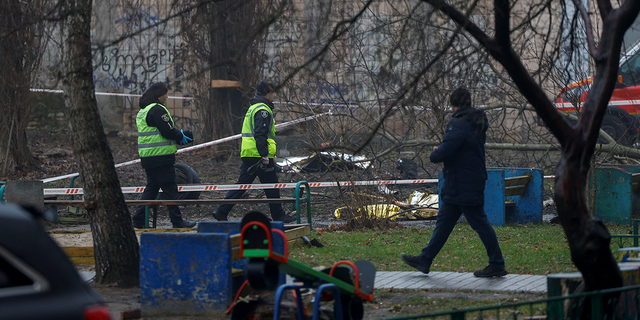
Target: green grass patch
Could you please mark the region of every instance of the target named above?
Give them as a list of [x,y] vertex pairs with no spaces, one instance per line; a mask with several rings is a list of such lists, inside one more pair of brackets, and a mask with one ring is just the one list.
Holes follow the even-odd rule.
[[[401,254],[418,255],[430,239],[433,228],[405,228],[407,229],[323,232],[314,231],[311,236],[316,238],[326,246],[322,248],[290,247],[290,258],[313,267],[320,266],[332,266],[335,262],[343,260],[351,261],[364,260],[372,261],[378,271],[415,271],[401,261]],[[570,251],[562,226],[545,223],[494,227],[505,259],[507,269],[510,273],[543,275],[552,273],[577,271],[570,257]],[[458,224],[431,266],[431,271],[471,272],[484,268],[489,262],[483,245],[476,233],[468,224]],[[631,230],[630,226],[607,225],[611,234],[628,234]]]

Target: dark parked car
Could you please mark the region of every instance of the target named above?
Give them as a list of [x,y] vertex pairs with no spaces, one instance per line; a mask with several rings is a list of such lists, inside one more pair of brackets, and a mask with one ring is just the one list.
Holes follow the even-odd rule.
[[40,213],[12,204],[0,204],[0,319],[5,320],[51,319],[70,320],[80,319],[85,320],[110,320],[111,316],[103,300],[88,284],[83,281],[75,267],[62,250],[47,233],[39,219]]

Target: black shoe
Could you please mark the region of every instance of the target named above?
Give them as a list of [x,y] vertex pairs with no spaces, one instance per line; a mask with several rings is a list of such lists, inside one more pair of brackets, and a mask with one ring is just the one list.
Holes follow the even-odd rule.
[[296,217],[285,215],[287,214],[283,214],[280,216],[272,219],[275,221],[281,221],[286,224],[287,223],[297,222],[296,221]]
[[144,222],[132,221],[132,224],[134,228],[141,229],[145,228]]
[[474,276],[477,277],[499,277],[506,276],[508,273],[505,268],[500,268],[489,265],[483,269],[474,272]]
[[415,256],[411,256],[406,254],[402,254],[401,259],[408,265],[426,274],[428,274],[430,270],[430,264],[425,264],[419,257]]
[[193,228],[197,224],[196,222],[183,220],[179,223],[175,223],[173,224],[173,228]]
[[213,217],[218,221],[228,221],[228,220],[227,216],[223,214],[217,210],[216,209],[213,213]]

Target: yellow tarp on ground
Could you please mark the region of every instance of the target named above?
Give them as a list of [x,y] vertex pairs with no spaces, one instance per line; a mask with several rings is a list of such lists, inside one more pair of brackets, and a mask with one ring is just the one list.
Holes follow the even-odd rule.
[[353,208],[343,207],[335,209],[334,216],[337,218],[348,218],[349,213],[353,214],[356,218],[363,216],[363,213],[370,218],[374,218],[394,220],[398,218],[413,219],[421,219],[435,217],[438,211],[438,195],[418,192],[416,191],[409,198],[409,205],[419,207],[413,210],[409,209],[403,209],[399,206],[394,204],[379,204],[369,205],[358,208]]
[[[357,217],[361,217],[364,209],[366,215],[372,218],[388,218],[392,215],[391,220],[395,220],[396,216],[393,215],[397,213],[401,210],[399,206],[394,205],[390,204],[378,204],[374,205],[370,205],[355,209],[355,212],[351,212]],[[344,211],[349,211],[349,207],[342,207],[335,210],[334,215],[336,218],[340,218],[341,216],[348,217],[348,213]]]

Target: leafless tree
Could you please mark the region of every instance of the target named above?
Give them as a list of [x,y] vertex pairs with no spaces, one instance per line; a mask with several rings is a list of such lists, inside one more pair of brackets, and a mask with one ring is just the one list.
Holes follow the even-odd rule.
[[568,238],[573,261],[582,273],[588,290],[598,290],[621,286],[622,280],[617,264],[609,249],[610,236],[604,224],[590,215],[586,204],[584,191],[600,128],[610,96],[615,86],[623,34],[631,25],[640,10],[640,3],[635,1],[623,1],[619,7],[614,9],[608,1],[598,1],[597,4],[603,24],[599,40],[593,36],[592,21],[585,8],[579,2],[575,2],[585,22],[587,38],[589,42],[589,50],[596,66],[594,81],[576,127],[569,125],[555,108],[538,83],[530,74],[520,58],[514,51],[510,38],[511,22],[511,7],[509,1],[498,0],[493,3],[494,8],[495,30],[491,36],[474,24],[464,12],[469,6],[460,11],[443,0],[426,1],[464,28],[468,32],[503,66],[522,94],[533,107],[560,143],[562,148],[562,156],[556,170],[555,193],[554,197],[562,225]]
[[21,171],[29,171],[36,168],[36,164],[28,148],[26,130],[30,117],[30,95],[29,88],[41,60],[42,50],[41,42],[46,23],[42,21],[35,21],[36,17],[43,16],[48,6],[46,1],[33,0],[35,1],[3,1],[0,5],[0,111],[4,116],[0,118],[0,173],[0,177],[7,177],[10,172]]
[[[562,154],[556,169],[555,200],[562,224],[570,244],[573,261],[584,276],[588,291],[620,286],[622,281],[618,268],[609,248],[609,234],[603,223],[590,215],[584,197],[587,176],[595,150],[600,128],[607,104],[615,85],[621,48],[622,36],[632,23],[640,10],[640,3],[626,0],[615,10],[608,1],[598,1],[597,5],[602,23],[599,39],[593,35],[592,22],[585,8],[576,2],[581,17],[585,23],[589,49],[596,69],[593,85],[576,126],[572,127],[556,109],[541,85],[548,74],[539,69],[532,72],[527,58],[536,58],[521,49],[527,48],[526,39],[521,37],[519,43],[512,39],[518,35],[525,36],[524,26],[533,22],[545,12],[553,14],[558,7],[546,2],[538,4],[513,6],[509,1],[497,0],[483,8],[481,2],[462,2],[453,4],[439,0],[426,1],[447,18],[456,23],[456,27],[449,27],[440,43],[446,50],[432,50],[430,55],[426,55],[422,65],[416,64],[413,72],[409,72],[390,95],[374,101],[390,101],[373,109],[377,114],[370,114],[371,122],[363,121],[359,126],[366,132],[384,133],[386,124],[397,107],[411,105],[422,99],[428,93],[421,88],[437,89],[438,82],[447,79],[466,79],[462,84],[474,87],[467,77],[455,70],[470,70],[458,67],[466,63],[482,68],[481,60],[469,61],[469,55],[477,48],[463,38],[466,34],[500,64],[505,73],[497,70],[496,75],[508,76],[504,84],[512,84],[503,92],[518,101],[517,92],[533,107],[560,145]],[[371,145],[374,136],[366,134],[363,141],[351,141],[352,150],[358,152]],[[359,23],[347,17],[333,30],[357,30]],[[486,24],[480,26],[475,15],[480,9],[492,12]],[[349,17],[357,17],[362,25],[365,15],[357,16],[361,12],[368,12],[367,4],[362,5],[359,13]],[[336,54],[327,50],[322,55],[323,63]],[[427,17],[416,21],[433,23],[439,19]],[[547,58],[541,57],[536,64],[544,67]],[[418,5],[406,12],[414,13],[420,11]],[[443,88],[450,88],[456,85],[455,81],[449,82]],[[433,109],[436,119],[440,119],[438,107]],[[465,34],[457,35],[455,28],[465,30]],[[352,130],[342,130],[346,134],[352,134],[354,126],[348,126]],[[344,117],[353,123],[355,117]],[[394,61],[392,53],[386,61]],[[432,105],[446,105],[441,101]],[[440,23],[440,27],[446,27],[446,23]],[[322,67],[319,63],[314,72]]]
[[[300,61],[299,67],[286,75],[282,84],[289,101],[307,101],[334,108],[336,113],[316,131],[310,142],[314,150],[323,150],[321,142],[332,141],[335,149],[367,154],[374,158],[383,154],[375,145],[395,149],[416,145],[422,147],[431,142],[408,139],[426,133],[427,138],[438,141],[440,132],[434,124],[444,124],[445,93],[459,85],[470,87],[476,95],[475,104],[515,106],[516,118],[522,119],[529,103],[554,137],[546,137],[551,149],[556,144],[562,152],[556,169],[555,200],[562,224],[569,241],[574,263],[583,274],[588,291],[620,286],[622,282],[618,268],[609,248],[609,234],[603,223],[590,215],[584,199],[587,174],[590,169],[606,107],[616,81],[623,34],[638,15],[640,2],[624,1],[616,9],[607,1],[597,1],[597,7],[602,24],[599,37],[595,37],[592,19],[579,1],[574,2],[587,30],[573,30],[586,33],[588,48],[595,67],[594,81],[576,126],[572,126],[555,108],[548,95],[557,92],[557,88],[545,88],[554,69],[553,63],[558,57],[561,34],[553,32],[554,18],[561,16],[562,6],[550,1],[513,4],[505,0],[498,0],[488,3],[477,1],[446,2],[441,0],[425,0],[420,3],[400,8],[405,2],[362,2],[339,5],[322,7],[316,10],[317,23],[326,23],[314,30],[311,49],[301,53],[293,48],[279,51],[292,53],[289,60]],[[546,129],[532,122],[504,131],[508,127],[494,120],[506,119],[497,110],[493,123],[508,134],[492,142],[503,143],[519,143],[531,139],[529,128],[536,127],[542,136]],[[340,88],[340,84],[363,85],[373,92],[358,96]],[[488,81],[474,81],[482,76],[498,77],[488,91],[481,91]],[[385,4],[387,12],[396,10],[399,15],[377,14]],[[399,128],[391,129],[392,119],[403,123]],[[418,133],[412,128],[434,128]],[[428,3],[440,13],[430,10],[423,3]],[[375,55],[383,55],[382,59],[371,59]],[[383,62],[378,65],[365,65],[372,62]],[[502,158],[492,161],[506,164]],[[376,37],[374,41],[367,41],[367,37]],[[501,67],[491,66],[495,60]],[[626,150],[635,156],[636,150]],[[501,137],[494,132],[492,139]]]
[[[264,41],[269,30],[268,26],[276,20],[285,9],[286,1],[242,1],[231,2],[225,1],[220,2],[208,1],[181,17],[181,34],[187,44],[182,57],[187,62],[187,71],[195,81],[191,81],[190,89],[199,95],[196,104],[203,124],[201,133],[204,139],[211,140],[223,138],[239,132],[245,112],[249,105],[249,100],[255,92],[255,86],[261,80],[260,71],[265,58]],[[215,146],[214,154],[219,158],[227,158],[229,144]],[[234,81],[241,86],[212,85],[214,80]],[[184,7],[193,6],[195,1],[181,1],[180,5]]]
[[96,266],[96,282],[100,284],[114,284],[124,287],[138,286],[139,282],[139,250],[130,215],[120,188],[120,183],[114,166],[114,162],[99,115],[94,89],[90,32],[91,26],[92,0],[67,0],[61,2],[60,16],[64,17],[63,24],[64,53],[62,71],[62,84],[67,108],[74,155],[84,182],[84,206],[88,213],[93,237]]

